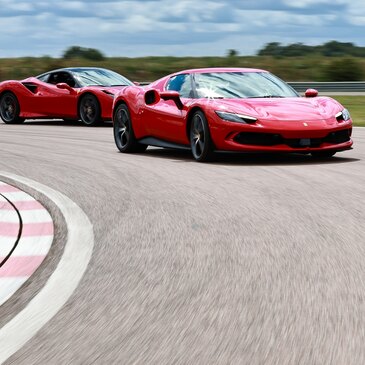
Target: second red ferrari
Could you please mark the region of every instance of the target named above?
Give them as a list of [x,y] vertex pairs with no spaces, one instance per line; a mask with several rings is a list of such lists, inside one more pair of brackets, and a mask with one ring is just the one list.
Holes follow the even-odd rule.
[[104,68],[75,67],[60,69],[48,72],[36,77],[30,77],[21,81],[12,80],[0,82],[0,115],[2,120],[8,124],[22,123],[25,119],[53,118],[69,120],[81,120],[85,125],[92,126],[98,124],[103,121],[112,119],[112,106],[114,95],[127,86],[134,85],[130,80],[115,72]]

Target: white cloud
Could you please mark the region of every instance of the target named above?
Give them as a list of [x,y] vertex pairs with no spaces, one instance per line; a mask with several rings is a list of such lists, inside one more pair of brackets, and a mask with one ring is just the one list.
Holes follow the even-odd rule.
[[297,8],[305,8],[309,7],[314,6],[318,7],[319,10],[321,6],[330,5],[339,5],[346,4],[349,2],[346,0],[283,0],[284,4],[290,7]]
[[14,1],[4,0],[0,0],[0,6],[1,8],[6,10],[7,9],[25,11],[30,11],[34,9],[34,4],[33,6],[32,2]]
[[86,10],[87,8],[87,4],[84,3],[86,2],[78,1],[74,1],[70,2],[66,1],[60,1],[58,5],[57,5],[60,9],[71,10]]
[[352,24],[358,26],[365,26],[365,2],[362,0],[354,0],[349,4],[348,11],[348,21]]
[[254,53],[266,43],[276,41],[283,43],[299,42],[317,44],[330,40],[348,41],[363,45],[365,41],[362,36],[365,31],[365,2],[360,0],[278,0],[274,2],[270,0],[245,1],[237,0],[209,0],[205,1],[187,0],[140,0],[110,0],[106,1],[96,0],[52,0],[46,1],[26,0],[0,0],[0,23],[6,31],[0,32],[0,41],[1,57],[21,55],[38,55],[47,54],[58,56],[69,46],[76,45],[98,48],[108,55],[140,56],[145,55],[224,55],[229,48],[237,49],[241,54]]
[[[1,27],[2,29],[6,29],[6,37],[19,36],[25,33],[27,29],[27,25],[24,18],[22,17],[12,16],[10,17],[4,18],[0,18]],[[0,36],[1,38],[5,37],[5,34],[2,32]]]
[[293,27],[320,26],[324,25],[329,21],[333,19],[332,15],[312,14],[294,14],[283,11],[241,11],[243,10],[237,12],[237,18],[241,19],[243,24],[252,24],[257,27],[271,29],[271,31],[275,32],[275,30],[284,28]]

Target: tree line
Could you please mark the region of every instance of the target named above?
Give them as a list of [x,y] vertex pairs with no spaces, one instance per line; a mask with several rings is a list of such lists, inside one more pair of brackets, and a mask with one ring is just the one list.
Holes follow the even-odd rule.
[[[319,78],[325,81],[358,81],[364,78],[363,66],[355,59],[361,57],[365,57],[365,47],[359,47],[351,43],[346,43],[335,41],[331,41],[324,44],[315,46],[306,45],[302,43],[295,43],[285,46],[278,42],[272,42],[265,45],[262,49],[257,52],[257,57],[262,57],[269,56],[275,58],[286,58],[318,56],[325,58],[334,58],[331,62],[324,62],[321,68]],[[96,49],[77,46],[72,46],[65,50],[62,57],[67,60],[76,59],[84,59],[94,61],[104,61],[105,57],[102,52]],[[239,55],[238,51],[234,49],[229,49],[225,55],[233,62]]]
[[[170,56],[129,58],[127,54],[120,57],[107,57],[100,51],[96,49],[77,46],[73,46],[66,49],[60,58],[54,58],[49,56],[13,58],[8,59],[0,58],[0,80],[19,79],[40,74],[53,69],[74,66],[95,66],[108,68],[120,73],[135,81],[152,81],[170,73],[185,69],[207,67],[236,67],[265,69],[277,75],[287,81],[361,81],[365,80],[365,57],[360,56],[364,50],[364,47],[358,47],[350,43],[342,43],[334,41],[318,46],[309,46],[300,44],[284,46],[279,43],[270,43],[265,46],[255,56],[241,56],[236,49],[228,49],[225,56],[209,57],[174,57]],[[293,48],[297,53],[293,56]]]
[[295,43],[285,46],[278,42],[272,42],[265,45],[262,49],[257,52],[257,56],[270,56],[276,58],[292,58],[318,56],[324,59],[333,58],[335,59],[322,63],[320,78],[326,81],[361,81],[364,76],[363,65],[355,58],[361,58],[365,57],[365,47],[359,47],[352,43],[334,41],[330,41],[321,45],[314,46],[306,45],[302,43]]
[[352,43],[341,42],[335,41],[331,41],[321,45],[312,46],[301,43],[293,43],[285,46],[278,42],[272,42],[265,45],[262,49],[258,51],[257,55],[260,56],[287,57],[301,57],[311,55],[321,55],[327,57],[340,57],[344,56],[361,57],[365,57],[365,47],[359,47]]

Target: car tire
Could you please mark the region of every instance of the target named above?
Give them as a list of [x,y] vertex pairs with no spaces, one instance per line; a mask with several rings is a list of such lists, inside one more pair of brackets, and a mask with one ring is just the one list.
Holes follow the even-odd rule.
[[313,151],[315,152],[311,152],[312,157],[316,159],[327,159],[331,158],[335,155],[337,151]]
[[144,152],[148,146],[144,144],[139,143],[136,138],[134,134],[132,123],[129,110],[127,104],[120,104],[116,109],[113,115],[113,125],[114,137],[115,143],[120,152],[127,153]]
[[4,123],[9,124],[19,124],[24,122],[24,118],[20,118],[19,116],[20,112],[20,108],[18,100],[16,96],[11,92],[5,92],[2,96],[0,100],[0,116]]
[[79,115],[82,122],[87,126],[95,126],[101,124],[101,108],[98,99],[94,95],[90,94],[86,94],[81,98],[79,105]]
[[210,134],[208,123],[206,117],[202,111],[196,111],[193,115],[191,120],[190,133],[190,143],[193,156],[197,162],[206,162],[214,160],[214,148],[212,140]]

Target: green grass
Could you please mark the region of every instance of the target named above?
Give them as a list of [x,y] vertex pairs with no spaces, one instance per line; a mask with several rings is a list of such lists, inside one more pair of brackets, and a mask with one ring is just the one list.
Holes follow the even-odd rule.
[[[153,81],[167,74],[190,68],[209,67],[249,67],[260,68],[268,70],[287,81],[331,81],[326,78],[326,71],[331,65],[335,58],[316,55],[311,55],[304,57],[286,57],[288,58],[265,56],[210,57],[142,57],[138,58],[118,57],[114,57],[106,58],[102,61],[92,61],[84,59],[67,59],[47,57],[0,58],[0,81],[12,79],[21,79],[33,75],[37,75],[53,69],[72,66],[96,66],[109,68],[124,75],[134,81]],[[365,75],[365,58],[358,57],[356,60]]]
[[355,126],[364,126],[365,128],[365,95],[363,96],[352,96],[343,95],[339,96],[331,96],[338,101],[345,107],[349,110],[353,121]]

